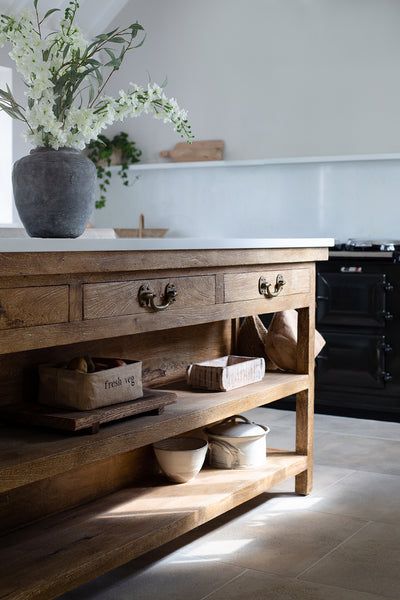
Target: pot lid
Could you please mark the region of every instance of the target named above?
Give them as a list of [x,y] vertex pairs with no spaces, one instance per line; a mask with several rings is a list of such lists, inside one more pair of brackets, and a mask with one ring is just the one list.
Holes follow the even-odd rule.
[[236,438],[257,437],[265,435],[269,430],[268,428],[250,421],[246,417],[239,415],[235,415],[228,418],[216,425],[208,429],[208,432],[213,435]]

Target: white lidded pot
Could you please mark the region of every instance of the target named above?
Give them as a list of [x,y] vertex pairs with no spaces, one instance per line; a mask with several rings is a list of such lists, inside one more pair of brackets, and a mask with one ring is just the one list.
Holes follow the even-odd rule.
[[266,426],[260,425],[250,421],[245,417],[240,415],[235,415],[228,418],[216,425],[205,430],[208,436],[209,442],[209,449],[210,465],[215,468],[228,469],[237,469],[256,468],[265,466],[267,450],[266,441],[266,436],[270,429]]

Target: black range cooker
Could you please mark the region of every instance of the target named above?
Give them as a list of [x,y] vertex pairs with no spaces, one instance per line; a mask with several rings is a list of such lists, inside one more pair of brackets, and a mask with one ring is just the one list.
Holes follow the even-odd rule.
[[329,261],[317,264],[317,327],[324,337],[327,343],[317,360],[316,379],[316,407],[338,413],[358,415],[363,417],[400,419],[400,241],[370,241],[350,240],[343,244],[337,244],[331,252]]

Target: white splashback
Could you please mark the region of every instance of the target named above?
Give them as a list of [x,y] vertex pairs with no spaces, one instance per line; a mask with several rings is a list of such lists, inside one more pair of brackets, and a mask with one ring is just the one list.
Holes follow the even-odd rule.
[[136,227],[140,212],[144,213],[148,227],[169,227],[169,235],[187,237],[285,237],[289,236],[328,237],[344,240],[350,237],[373,238],[400,238],[400,160],[373,160],[344,162],[203,168],[159,170],[138,172],[139,179],[130,187],[123,187],[115,172],[106,208],[95,212],[94,221],[97,226],[113,226]]

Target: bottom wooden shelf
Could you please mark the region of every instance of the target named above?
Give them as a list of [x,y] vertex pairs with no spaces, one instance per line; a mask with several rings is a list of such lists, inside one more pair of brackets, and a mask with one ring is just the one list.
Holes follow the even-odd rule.
[[191,482],[179,485],[170,484],[161,479],[145,487],[131,487],[91,503],[46,519],[0,538],[0,599],[5,600],[19,600],[53,598],[130,560],[173,539],[261,493],[279,482],[302,472],[307,468],[307,457],[283,450],[270,450],[266,466],[260,469],[234,471],[210,469],[205,469]]

